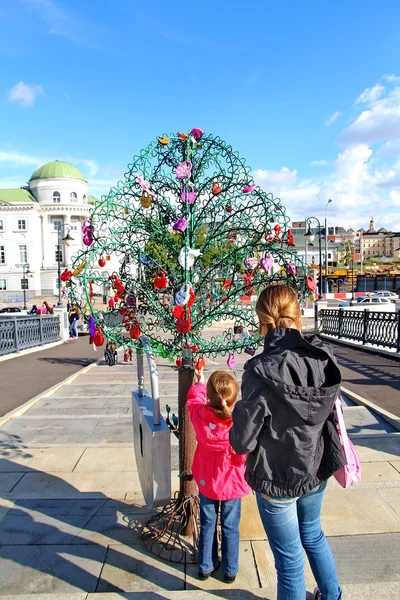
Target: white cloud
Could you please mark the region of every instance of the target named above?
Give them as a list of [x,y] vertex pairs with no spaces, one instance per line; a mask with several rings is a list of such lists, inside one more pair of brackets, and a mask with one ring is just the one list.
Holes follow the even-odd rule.
[[330,164],[330,162],[326,160],[315,160],[310,162],[310,164],[313,166],[324,166]]
[[278,171],[258,169],[253,172],[254,179],[260,186],[268,188],[273,191],[277,189],[280,189],[295,183],[297,176],[297,170],[291,170],[287,167],[283,167]]
[[89,169],[89,177],[93,177],[98,174],[99,170],[99,166],[95,160],[82,160],[76,162],[81,162],[81,163],[86,165]]
[[17,166],[22,165],[39,167],[41,165],[48,161],[42,157],[33,156],[28,154],[23,154],[13,151],[0,151],[0,166],[2,162],[3,163],[12,164],[10,165]]
[[371,88],[365,89],[363,93],[358,97],[355,103],[358,104],[368,104],[373,102],[379,98],[383,95],[385,91],[385,87],[379,84],[377,84]]
[[325,122],[326,127],[328,127],[332,125],[338,118],[342,113],[338,111],[335,111]]
[[360,104],[365,104],[366,108],[355,118],[351,124],[344,129],[338,137],[338,141],[345,146],[362,143],[371,144],[378,142],[396,140],[400,139],[400,86],[395,84],[397,80],[392,77],[385,87],[379,84],[371,88],[367,88],[359,97],[356,102]]
[[12,87],[8,92],[8,102],[15,102],[19,104],[23,107],[29,107],[33,105],[35,100],[37,96],[41,96],[45,95],[43,86],[39,84],[35,84],[31,85],[27,84],[22,81],[20,81]]

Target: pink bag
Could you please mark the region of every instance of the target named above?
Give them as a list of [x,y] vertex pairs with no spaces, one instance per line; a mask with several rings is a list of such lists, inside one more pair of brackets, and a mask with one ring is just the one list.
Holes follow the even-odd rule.
[[361,481],[361,466],[357,452],[347,433],[344,420],[342,406],[340,397],[338,397],[335,402],[334,409],[334,415],[341,444],[344,456],[347,462],[347,464],[334,473],[334,477],[343,488],[347,488]]

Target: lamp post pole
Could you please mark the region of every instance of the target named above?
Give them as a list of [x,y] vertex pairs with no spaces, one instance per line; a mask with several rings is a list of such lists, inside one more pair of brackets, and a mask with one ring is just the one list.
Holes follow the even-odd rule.
[[318,218],[314,217],[307,218],[308,230],[304,237],[306,238],[306,245],[308,241],[313,242],[315,235],[312,233],[310,221],[315,220],[318,226],[319,250],[319,283],[318,287],[319,295],[319,300],[323,299],[322,295],[323,291],[322,270],[322,255],[321,232],[321,224]]
[[[58,300],[57,307],[63,307],[63,303],[61,297],[61,278],[60,280],[61,274],[61,241],[63,241],[68,247],[74,239],[70,235],[71,226],[64,224],[59,227],[57,232],[58,236],[57,251],[58,280]],[[67,235],[61,239],[61,232],[67,230]]]
[[25,310],[27,309],[26,300],[26,288],[27,278],[26,276],[29,272],[29,265],[25,264],[23,264],[22,284],[23,290],[23,295],[24,301],[23,310]]
[[325,208],[325,287],[325,293],[329,292],[328,291],[328,238],[327,217],[327,209],[332,200],[330,199],[329,198]]

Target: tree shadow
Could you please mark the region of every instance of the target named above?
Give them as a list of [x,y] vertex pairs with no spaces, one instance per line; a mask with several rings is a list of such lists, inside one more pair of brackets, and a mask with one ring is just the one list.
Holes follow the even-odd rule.
[[42,357],[37,360],[47,363],[52,364],[73,365],[77,365],[83,367],[89,366],[97,361],[97,357],[91,358],[79,358],[57,357]]
[[[157,567],[157,559],[148,554],[140,543],[141,528],[151,515],[147,508],[133,502],[112,499],[101,493],[83,493],[59,477],[24,465],[22,460],[31,458],[15,435],[7,441],[3,440],[0,455],[1,471],[8,474],[17,473],[21,476],[16,483],[11,482],[8,490],[0,493],[0,507],[5,504],[2,499],[14,504],[0,515],[0,576],[3,594],[38,593],[96,592],[101,591],[124,593],[121,582],[126,582],[127,587],[151,587],[152,583],[143,585],[140,580],[155,582],[161,589],[174,590],[184,590],[184,566],[169,566],[165,569]],[[10,457],[22,459],[20,463],[11,461]],[[152,597],[163,598],[160,592]]]

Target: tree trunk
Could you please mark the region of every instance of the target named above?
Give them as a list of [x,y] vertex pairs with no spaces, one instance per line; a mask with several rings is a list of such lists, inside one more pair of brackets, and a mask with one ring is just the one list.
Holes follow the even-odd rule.
[[[189,360],[185,360],[183,365],[179,370],[178,383],[179,421],[179,461],[180,483],[180,498],[186,498],[197,494],[197,485],[192,474],[192,466],[193,458],[196,446],[196,440],[194,430],[189,418],[189,413],[186,404],[188,392],[193,382],[194,371],[191,358]],[[192,520],[188,514],[187,524],[183,532],[185,536],[192,536]]]

